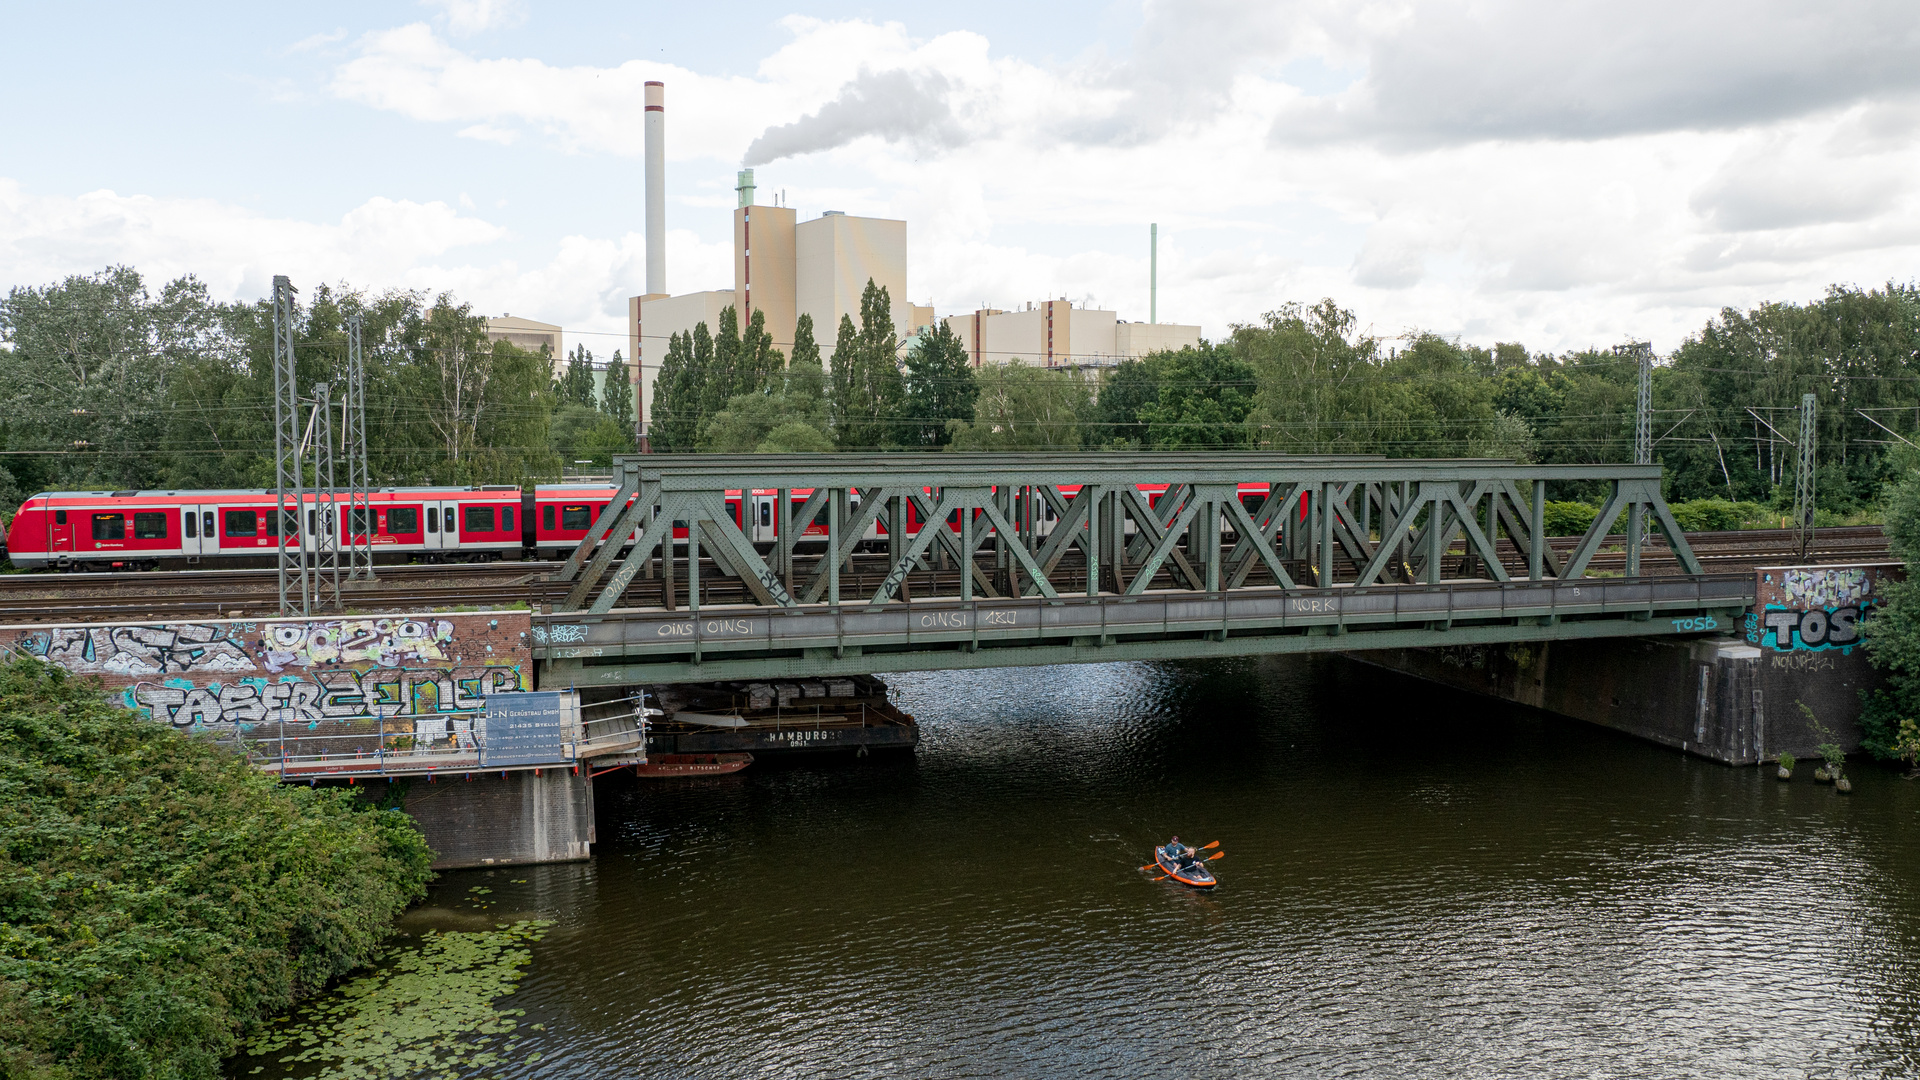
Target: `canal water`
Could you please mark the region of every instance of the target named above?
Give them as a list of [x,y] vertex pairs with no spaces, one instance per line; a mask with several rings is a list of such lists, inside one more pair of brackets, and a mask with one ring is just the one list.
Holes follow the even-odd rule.
[[[585,864],[446,874],[406,924],[396,958],[462,930],[526,926],[516,992],[494,1001],[495,1030],[445,1075],[523,1077],[1300,1077],[1909,1076],[1920,1074],[1920,782],[1859,765],[1851,798],[1812,782],[1810,764],[1791,782],[1699,761],[1586,725],[1449,692],[1334,657],[1114,665],[894,676],[897,700],[924,725],[916,755],[759,765],[733,777],[693,781],[600,780],[596,855]],[[1153,845],[1176,833],[1189,842],[1221,841],[1220,888],[1200,896],[1141,872]],[[235,1060],[235,1076],[344,1075],[272,1054]],[[362,1075],[441,1075],[430,1048],[401,1070],[392,1056]],[[364,982],[320,1003],[338,1012]]]

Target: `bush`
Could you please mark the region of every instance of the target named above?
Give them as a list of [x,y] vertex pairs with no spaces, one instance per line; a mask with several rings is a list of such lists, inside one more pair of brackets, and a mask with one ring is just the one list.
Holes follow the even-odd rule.
[[1707,498],[1669,504],[1669,508],[1680,527],[1687,532],[1724,531],[1753,527],[1766,527],[1774,523],[1768,520],[1766,508],[1754,502],[1734,502],[1717,498]]
[[1571,501],[1547,501],[1544,506],[1544,516],[1546,531],[1549,536],[1576,536],[1584,534],[1591,526],[1598,513],[1598,508],[1584,503]]
[[344,790],[283,787],[224,750],[107,703],[98,685],[29,659],[0,666],[0,1025],[0,1074],[12,1078],[214,1078],[244,1029],[372,957],[396,914],[424,890],[431,853],[404,815],[370,809]]

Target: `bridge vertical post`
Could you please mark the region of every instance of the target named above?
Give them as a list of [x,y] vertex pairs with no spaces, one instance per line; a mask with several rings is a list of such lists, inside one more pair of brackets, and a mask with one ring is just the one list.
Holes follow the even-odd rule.
[[1095,485],[1086,485],[1081,492],[1082,497],[1087,499],[1086,544],[1085,542],[1087,595],[1092,598],[1099,595],[1100,556],[1099,552],[1101,536],[1099,525],[1099,511],[1102,494]]
[[[688,565],[688,610],[697,619],[700,608],[699,537],[701,525],[700,510],[689,510],[687,551]],[[618,543],[617,539],[609,538],[608,543]]]
[[1359,485],[1359,491],[1361,498],[1358,519],[1360,534],[1358,538],[1364,543],[1371,541],[1371,511],[1373,499],[1373,484],[1369,482],[1364,482]]
[[1334,523],[1336,519],[1332,504],[1336,487],[1334,483],[1322,483],[1314,501],[1318,504],[1318,560],[1317,585],[1322,588],[1330,587],[1333,583],[1335,574],[1334,565],[1335,546],[1333,541]]
[[[1443,577],[1443,561],[1446,544],[1445,531],[1442,526],[1444,516],[1444,504],[1438,497],[1425,500],[1429,508],[1425,538],[1427,542],[1426,584],[1439,584]],[[1427,486],[1424,482],[1421,486],[1423,497]]]
[[963,603],[970,603],[973,599],[973,569],[974,563],[973,532],[973,507],[969,505],[960,511],[960,598]]
[[1641,569],[1641,548],[1645,540],[1644,518],[1644,504],[1636,502],[1629,506],[1627,517],[1626,546],[1626,577],[1638,577]]
[[776,489],[776,522],[775,572],[781,576],[783,585],[791,595],[794,588],[793,561],[794,546],[792,532],[793,515],[791,505],[791,489],[783,488]]
[[827,500],[829,521],[826,551],[829,605],[837,607],[841,604],[839,547],[841,540],[844,491],[837,490]]
[[1529,525],[1530,534],[1528,564],[1528,576],[1530,580],[1542,580],[1544,576],[1546,542],[1544,517],[1546,480],[1535,480],[1532,485]]

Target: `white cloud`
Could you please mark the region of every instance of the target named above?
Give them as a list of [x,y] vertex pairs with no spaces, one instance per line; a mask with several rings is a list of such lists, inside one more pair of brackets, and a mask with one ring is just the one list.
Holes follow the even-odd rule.
[[[1816,297],[1828,283],[1906,280],[1920,262],[1920,26],[1889,0],[1843,0],[1815,9],[1781,0],[1532,4],[1517,0],[1300,0],[1261,5],[1225,0],[1150,0],[1131,52],[1043,62],[996,50],[987,35],[961,30],[918,39],[903,24],[788,17],[789,40],[746,74],[717,75],[647,59],[600,67],[475,54],[447,35],[499,24],[504,9],[443,5],[444,31],[425,21],[359,37],[326,86],[333,97],[410,119],[447,135],[593,159],[638,157],[644,81],[666,81],[668,152],[679,176],[712,171],[673,193],[674,225],[704,227],[670,234],[670,281],[683,291],[730,282],[724,215],[736,162],[760,162],[762,192],[785,189],[804,216],[829,208],[910,221],[910,297],[950,312],[1053,296],[1098,297],[1128,318],[1146,317],[1146,222],[1162,223],[1160,316],[1221,333],[1287,301],[1333,296],[1382,334],[1421,328],[1558,349],[1647,337],[1669,348],[1724,306]],[[530,312],[578,331],[618,332],[639,277],[632,205],[607,206],[602,235],[522,238],[507,259],[501,229],[438,204],[384,203],[358,191],[368,223],[264,221],[227,206],[87,196],[11,211],[0,188],[0,268],[11,281],[42,280],[41,268],[95,269],[107,256],[213,275],[306,251],[275,237],[310,237],[319,277],[454,290],[488,309]],[[408,190],[443,190],[454,203],[469,177],[411,177]],[[502,217],[538,199],[513,189],[484,196]],[[55,220],[43,240],[23,222]]]
[[451,33],[458,35],[467,35],[501,27],[516,25],[524,21],[526,13],[521,0],[422,0],[427,6],[438,8]]

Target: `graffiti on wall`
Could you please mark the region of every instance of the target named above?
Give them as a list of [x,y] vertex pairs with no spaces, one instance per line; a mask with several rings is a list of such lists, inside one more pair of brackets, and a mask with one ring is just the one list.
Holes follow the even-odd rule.
[[1839,567],[1790,568],[1758,571],[1757,603],[1744,622],[1748,642],[1777,652],[1836,651],[1849,655],[1861,639],[1861,625],[1883,600],[1884,585],[1898,574],[1899,564],[1873,564]]
[[421,616],[0,628],[0,647],[103,680],[125,706],[184,729],[249,731],[268,725],[314,731],[359,725],[378,734],[392,733],[396,719],[416,737],[432,739],[457,732],[490,694],[533,689],[527,612]]

